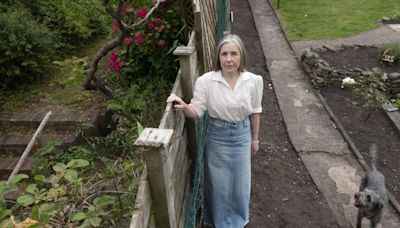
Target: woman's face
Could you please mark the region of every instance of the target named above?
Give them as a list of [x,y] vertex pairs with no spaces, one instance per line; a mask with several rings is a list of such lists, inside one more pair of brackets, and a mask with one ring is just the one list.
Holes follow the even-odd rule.
[[219,57],[220,62],[222,71],[224,73],[234,73],[239,71],[239,69],[241,58],[240,50],[238,46],[235,43],[231,42],[227,42],[221,46]]

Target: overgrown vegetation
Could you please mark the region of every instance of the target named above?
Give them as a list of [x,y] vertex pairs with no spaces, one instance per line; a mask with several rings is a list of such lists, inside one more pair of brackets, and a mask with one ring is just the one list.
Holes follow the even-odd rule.
[[87,43],[95,37],[101,34],[106,34],[111,20],[105,14],[99,1],[95,0],[81,0],[77,1],[53,0],[17,0],[13,1],[0,1],[0,52],[5,53],[0,58],[0,91],[5,94],[10,90],[15,89],[23,84],[29,84],[41,78],[45,75],[49,75],[49,70],[52,60],[68,55],[70,51],[78,48]]
[[[35,154],[36,167],[33,178],[25,188],[26,192],[20,195],[10,208],[5,201],[5,194],[17,190],[21,186],[19,182],[24,179],[28,179],[28,175],[20,174],[14,177],[10,183],[0,180],[0,221],[1,227],[12,227],[23,224],[28,221],[35,227],[126,227],[129,223],[143,166],[139,153],[120,148],[126,154],[113,154],[101,153],[96,148],[84,147],[74,147],[64,151],[57,149],[52,143]],[[133,149],[127,144],[123,144],[126,148]],[[108,140],[113,141],[117,140],[108,138],[104,143]],[[87,139],[90,140],[99,140],[99,138]],[[91,145],[101,146],[96,143]],[[15,215],[8,219],[10,215]]]
[[388,92],[387,94],[387,89],[384,83],[381,78],[381,74],[382,74],[381,70],[377,68],[373,68],[372,71],[373,73],[370,75],[362,76],[356,79],[356,83],[350,86],[353,93],[362,96],[365,102],[363,106],[367,111],[368,109],[368,114],[365,119],[368,120],[372,116],[374,112],[380,109],[381,105],[388,100],[387,98]]
[[[369,0],[338,0],[334,1],[324,0],[300,0],[294,1],[272,0],[268,0],[276,10],[280,20],[285,30],[288,35],[288,39],[292,41],[303,40],[307,40],[328,39],[353,35],[375,28],[379,25],[378,21],[384,17],[390,17],[397,14],[400,10],[400,5],[398,0],[388,0],[383,3],[379,1]],[[280,2],[280,6],[279,11],[277,8],[278,1]]]
[[392,63],[396,63],[400,64],[400,43],[394,43],[392,44],[386,44],[379,47],[378,48],[379,55],[381,60],[384,55],[389,55],[394,57],[394,62]]
[[26,9],[12,9],[0,14],[0,52],[4,54],[0,59],[0,75],[1,89],[5,89],[11,85],[15,80],[24,81],[32,81],[36,76],[45,71],[45,69],[49,67],[49,60],[54,53],[54,37],[47,27],[41,24],[37,23]]
[[[126,37],[121,47],[115,49],[108,65],[109,69],[100,71],[102,79],[114,90],[113,98],[107,102],[108,110],[113,112],[114,123],[106,137],[89,137],[82,134],[86,144],[62,149],[57,142],[52,142],[37,152],[34,157],[34,169],[30,177],[24,174],[16,175],[10,183],[0,181],[0,227],[11,227],[24,224],[30,227],[126,227],[130,221],[141,173],[144,167],[141,153],[132,144],[144,126],[157,126],[165,106],[165,100],[177,73],[178,65],[172,51],[178,44],[187,43],[181,32],[184,27],[177,11],[178,5],[177,1],[167,1],[160,10],[150,17],[148,23]],[[82,55],[78,57],[71,56],[63,60],[58,60],[53,62],[60,70],[60,80],[50,82],[60,88],[49,96],[61,103],[70,103],[69,99],[73,97],[74,90],[64,90],[63,88],[77,88],[87,71],[88,58]],[[126,18],[142,17],[154,1],[142,0],[134,3],[123,2]],[[19,195],[16,202],[6,201],[6,194],[19,189],[26,191]],[[49,7],[64,1],[43,1],[43,4]],[[36,89],[38,94],[42,93],[43,86]],[[50,12],[49,17],[57,17]],[[41,23],[48,24],[44,19]],[[102,62],[102,68],[107,63]],[[81,3],[86,0],[75,1]],[[10,4],[7,0],[4,4]],[[29,90],[33,87],[25,87]]]

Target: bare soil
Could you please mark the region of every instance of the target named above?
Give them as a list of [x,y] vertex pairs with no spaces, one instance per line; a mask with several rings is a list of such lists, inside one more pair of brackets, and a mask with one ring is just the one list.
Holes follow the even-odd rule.
[[260,133],[261,145],[259,153],[252,159],[252,189],[249,227],[295,227],[320,228],[339,227],[322,194],[318,190],[316,186],[298,155],[290,143],[274,91],[270,85],[271,80],[267,70],[266,62],[262,51],[260,41],[254,23],[251,11],[247,1],[239,0],[231,0],[231,7],[236,19],[232,25],[232,32],[239,35],[245,43],[248,55],[249,71],[264,76],[264,89],[263,110]]
[[[391,192],[398,202],[400,202],[400,180],[399,176],[400,172],[399,164],[400,156],[400,136],[398,132],[392,124],[382,109],[375,111],[369,119],[368,117],[369,111],[362,106],[365,104],[363,97],[357,96],[347,89],[341,89],[339,83],[334,83],[325,87],[321,88],[321,93],[350,136],[351,138],[366,160],[368,159],[368,148],[370,144],[374,142],[378,145],[379,151],[378,169],[385,175],[387,188]],[[381,62],[378,57],[376,48],[372,47],[364,47],[360,48],[346,48],[345,50],[335,53],[329,52],[319,53],[322,58],[335,68],[355,68],[370,69],[374,67],[380,67],[384,73],[396,72],[400,72],[400,64],[393,64],[389,65]]]
[[[231,0],[231,8],[235,16],[235,20],[232,25],[232,32],[238,34],[243,40],[247,49],[249,70],[264,77],[264,89],[263,112],[261,119],[261,145],[260,152],[252,159],[252,189],[249,227],[339,227],[327,203],[311,178],[306,168],[290,143],[276,98],[267,69],[261,46],[248,2],[239,0]],[[362,107],[364,103],[363,99],[353,94],[349,90],[341,89],[338,83],[321,88],[321,93],[344,127],[361,153],[368,159],[368,147],[373,142],[377,143],[379,151],[378,169],[382,171],[386,178],[386,184],[389,191],[400,201],[400,182],[399,177],[400,169],[398,163],[400,159],[400,136],[382,110],[377,111],[367,120],[368,111]],[[385,73],[400,72],[400,66],[383,64],[379,61],[377,48],[371,47],[348,48],[336,53],[328,51],[319,55],[332,66],[341,69],[349,69],[353,68],[370,69],[374,67],[380,67]]]

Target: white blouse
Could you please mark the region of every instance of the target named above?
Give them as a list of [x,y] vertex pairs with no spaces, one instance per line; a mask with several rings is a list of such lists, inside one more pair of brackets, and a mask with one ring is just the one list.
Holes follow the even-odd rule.
[[191,101],[190,105],[194,107],[199,117],[202,117],[205,111],[208,111],[209,116],[213,118],[218,118],[226,121],[233,122],[239,121],[254,113],[262,113],[262,108],[261,104],[263,92],[263,80],[261,76],[246,71],[241,73],[233,89],[228,84],[226,80],[222,76],[221,71],[212,71],[204,74],[196,80],[193,97]]

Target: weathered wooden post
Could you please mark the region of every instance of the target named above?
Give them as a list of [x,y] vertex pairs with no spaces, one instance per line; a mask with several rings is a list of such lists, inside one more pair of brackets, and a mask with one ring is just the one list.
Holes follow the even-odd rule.
[[171,198],[174,199],[174,188],[166,187],[166,184],[171,183],[171,180],[173,169],[167,161],[170,142],[174,132],[172,129],[145,128],[134,144],[138,146],[142,146],[145,151],[144,154],[146,162],[150,184],[151,196],[153,200],[152,208],[154,212],[155,216],[156,227],[162,227],[173,228],[177,227],[174,200],[171,204]]
[[202,13],[200,9],[200,4],[198,0],[194,2],[193,6],[194,12],[194,29],[196,37],[196,45],[198,61],[200,75],[204,73],[205,71],[205,65],[203,49],[203,31],[204,29],[202,25]]
[[[194,55],[195,47],[189,45],[187,46],[181,46],[176,48],[173,54],[180,57],[181,79],[181,83],[183,96],[183,100],[188,104],[193,96],[193,92],[194,82],[196,75],[197,65],[196,56]],[[190,159],[193,159],[195,155],[197,142],[196,141],[196,127],[195,120],[186,118],[186,126],[188,142],[188,146]]]

